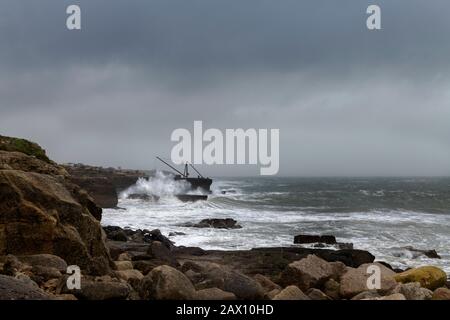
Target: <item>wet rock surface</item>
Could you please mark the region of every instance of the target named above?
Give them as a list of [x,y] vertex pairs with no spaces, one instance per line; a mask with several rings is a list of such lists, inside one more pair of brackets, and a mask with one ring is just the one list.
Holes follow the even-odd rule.
[[236,220],[230,218],[220,219],[216,219],[218,218],[214,219],[204,219],[202,220],[198,223],[193,223],[189,222],[182,225],[183,226],[187,227],[200,228],[208,228],[229,229],[238,229],[243,227],[239,225]]

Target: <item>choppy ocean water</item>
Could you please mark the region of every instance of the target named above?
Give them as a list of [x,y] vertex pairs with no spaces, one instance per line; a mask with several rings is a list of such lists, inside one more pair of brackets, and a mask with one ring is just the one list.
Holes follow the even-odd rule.
[[[129,192],[144,192],[162,197],[158,202],[126,199],[126,194],[122,195],[118,205],[126,210],[105,209],[102,224],[144,229],[159,229],[166,235],[173,231],[186,233],[171,238],[177,245],[196,246],[206,249],[238,250],[258,247],[293,246],[293,237],[298,234],[334,234],[339,242],[352,242],[356,249],[368,250],[379,259],[401,268],[430,264],[441,267],[450,275],[450,178],[236,178],[215,178],[212,186],[213,192],[207,201],[185,203],[175,199],[174,194],[182,192],[185,186],[160,174],[148,181],[141,181]],[[231,230],[194,228],[179,226],[186,222],[196,222],[206,218],[233,218],[244,228]],[[443,259],[431,259],[421,255],[416,255],[403,247],[411,246],[417,249],[435,249]]]

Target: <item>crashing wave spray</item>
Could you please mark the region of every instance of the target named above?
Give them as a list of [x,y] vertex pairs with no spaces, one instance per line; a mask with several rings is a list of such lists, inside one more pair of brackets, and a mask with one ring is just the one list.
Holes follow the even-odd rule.
[[143,194],[151,196],[166,197],[172,197],[178,194],[182,194],[187,192],[190,188],[190,184],[188,182],[181,180],[174,180],[172,175],[166,174],[158,170],[153,177],[145,178],[139,178],[138,181],[120,194],[120,198],[124,199],[125,198],[132,194]]

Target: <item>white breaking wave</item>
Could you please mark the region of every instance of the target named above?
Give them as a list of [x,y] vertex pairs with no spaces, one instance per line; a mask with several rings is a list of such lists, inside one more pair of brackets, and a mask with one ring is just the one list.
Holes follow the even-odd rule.
[[125,199],[131,194],[146,194],[151,196],[166,197],[172,197],[177,194],[183,194],[188,192],[190,188],[190,184],[183,180],[174,180],[172,175],[165,174],[161,171],[157,171],[154,176],[147,179],[143,178],[139,178],[136,184],[123,191],[119,196],[120,199]]

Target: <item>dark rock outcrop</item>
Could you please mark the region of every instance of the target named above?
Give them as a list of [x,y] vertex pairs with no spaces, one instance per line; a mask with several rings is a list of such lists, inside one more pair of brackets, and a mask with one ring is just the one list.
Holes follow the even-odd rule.
[[303,244],[318,243],[333,244],[337,244],[335,236],[329,235],[298,235],[294,237],[294,244]]
[[198,223],[186,223],[182,225],[186,227],[204,228],[208,228],[229,229],[237,229],[242,228],[237,222],[236,220],[230,218],[222,219],[215,218],[211,219],[204,219],[202,220]]
[[72,182],[78,185],[87,191],[94,200],[97,205],[103,208],[116,208],[118,204],[118,197],[117,192],[114,186],[107,177],[87,177],[83,176],[77,177],[72,175],[70,178]]
[[127,199],[141,200],[146,201],[157,202],[160,198],[160,197],[156,195],[142,194],[136,193],[132,193],[127,196]]
[[169,249],[173,249],[175,244],[165,236],[157,229],[151,231],[146,229],[142,230],[140,229],[134,230],[126,228],[122,228],[117,226],[106,226],[102,228],[105,232],[108,239],[116,241],[124,241],[122,242],[131,241],[138,243],[151,243],[154,241],[158,241],[165,245]]
[[122,191],[135,184],[138,179],[142,177],[147,177],[153,173],[149,172],[137,170],[130,170],[110,168],[106,168],[91,166],[80,164],[68,164],[63,166],[69,172],[71,181],[83,187],[101,208],[113,208],[117,207],[118,201],[118,194]]

